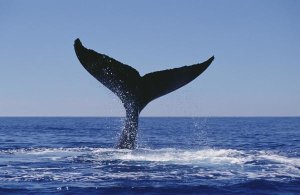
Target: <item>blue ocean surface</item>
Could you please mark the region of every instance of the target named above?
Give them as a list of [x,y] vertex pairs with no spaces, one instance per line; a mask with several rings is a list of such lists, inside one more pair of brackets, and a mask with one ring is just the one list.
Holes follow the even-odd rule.
[[300,117],[224,117],[169,118],[167,117],[155,118],[140,117],[138,140],[138,148],[134,150],[118,149],[114,148],[118,140],[118,136],[122,130],[123,118],[59,117],[1,117],[0,122],[0,194],[286,194],[300,194]]

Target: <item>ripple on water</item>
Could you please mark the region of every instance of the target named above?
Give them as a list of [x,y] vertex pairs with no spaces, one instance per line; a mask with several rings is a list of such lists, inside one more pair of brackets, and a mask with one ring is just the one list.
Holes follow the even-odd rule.
[[99,148],[84,147],[80,148],[31,148],[9,149],[0,151],[0,182],[26,181],[79,182],[95,182],[98,186],[100,181],[106,185],[110,185],[110,181],[117,182],[121,182],[129,179],[136,180],[158,182],[163,180],[172,182],[173,184],[177,182],[215,182],[219,185],[230,183],[234,183],[242,180],[263,179],[269,181],[280,181],[291,180],[300,178],[300,159],[288,157],[268,151],[245,151],[230,149],[213,149],[191,150],[182,150],[170,148],[152,150],[152,149],[141,148],[136,150],[122,150],[111,148]]

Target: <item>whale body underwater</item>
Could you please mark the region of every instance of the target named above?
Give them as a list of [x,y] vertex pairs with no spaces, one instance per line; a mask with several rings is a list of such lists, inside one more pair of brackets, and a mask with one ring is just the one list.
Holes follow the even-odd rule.
[[187,84],[196,78],[207,69],[214,59],[214,55],[205,62],[178,68],[170,69],[149,73],[143,76],[140,76],[139,72],[130,66],[122,63],[104,54],[98,53],[93,50],[85,48],[79,39],[76,39],[74,43],[74,48],[77,56],[80,62],[87,71],[100,82],[120,98],[126,111],[125,125],[122,131],[117,148],[124,149],[134,149],[136,146],[136,140],[137,136],[139,115],[143,109],[150,101],[174,91]]

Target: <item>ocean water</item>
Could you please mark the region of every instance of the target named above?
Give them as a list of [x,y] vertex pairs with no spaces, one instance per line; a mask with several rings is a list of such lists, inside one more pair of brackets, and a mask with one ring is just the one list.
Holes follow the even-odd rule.
[[257,118],[210,118],[140,118],[138,144],[138,148],[134,150],[122,150],[114,148],[118,140],[118,136],[122,128],[123,118],[80,118],[32,117],[26,118],[2,117],[0,121],[0,194],[130,194],[286,194],[300,194],[300,117],[272,118],[267,117]]

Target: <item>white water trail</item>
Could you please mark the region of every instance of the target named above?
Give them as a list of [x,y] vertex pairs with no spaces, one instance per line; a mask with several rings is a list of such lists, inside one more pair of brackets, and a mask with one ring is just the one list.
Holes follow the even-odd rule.
[[[97,181],[109,178],[132,178],[147,177],[159,179],[181,178],[186,176],[199,178],[206,177],[219,180],[238,179],[246,179],[261,178],[269,180],[293,179],[297,178],[300,179],[300,158],[296,157],[289,157],[269,151],[244,151],[232,149],[214,149],[184,150],[171,148],[157,149],[151,149],[123,150],[111,148],[98,148],[84,147],[82,148],[43,148],[0,150],[0,164],[5,165],[0,167],[0,175],[9,175],[12,177],[1,177],[0,181],[36,180],[43,179],[66,181]],[[69,167],[59,167],[60,163],[68,164]],[[58,163],[57,167],[47,167],[49,165]],[[32,166],[36,163],[37,166]],[[140,170],[141,166],[144,169]],[[125,169],[126,171],[119,171]]]

